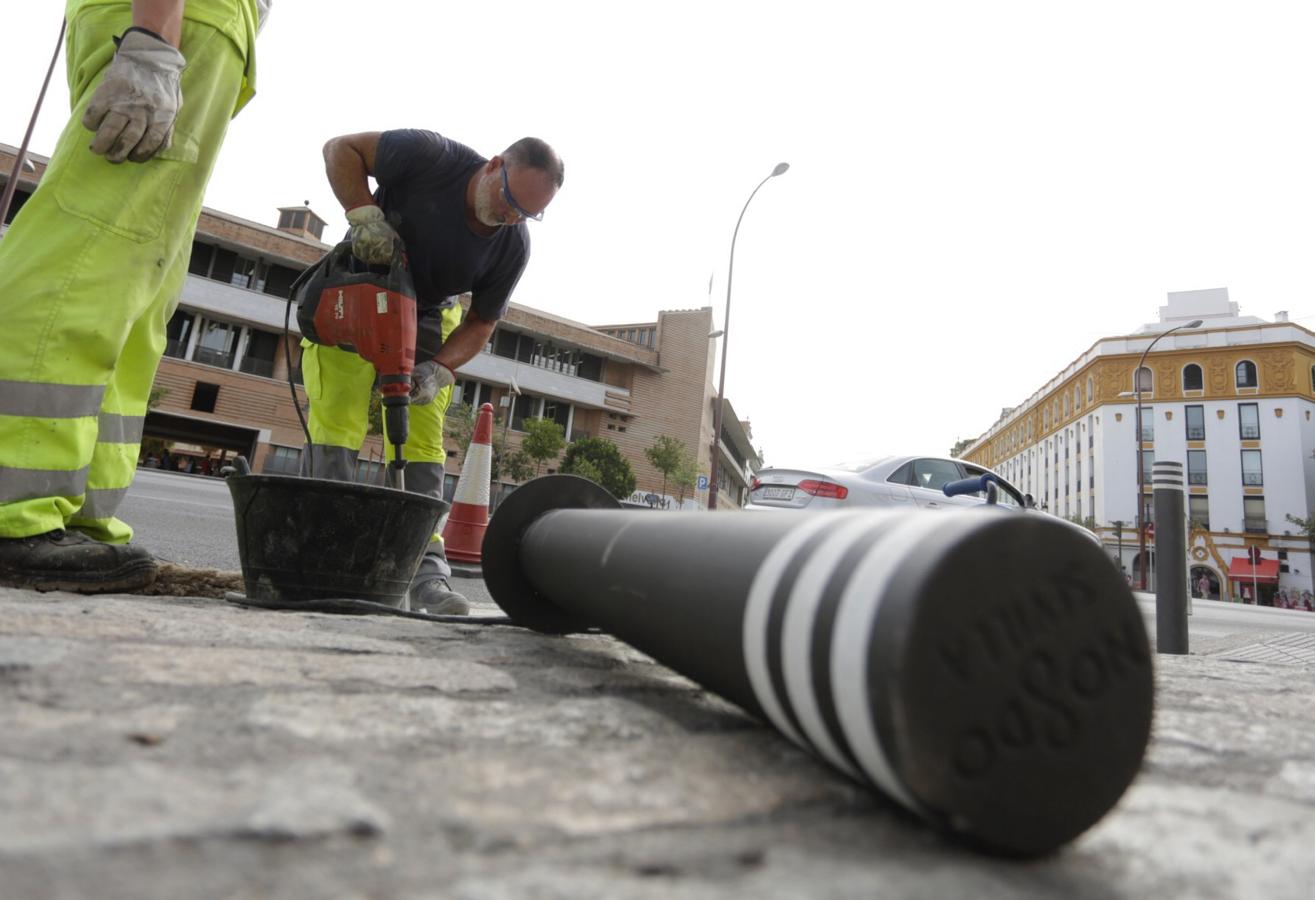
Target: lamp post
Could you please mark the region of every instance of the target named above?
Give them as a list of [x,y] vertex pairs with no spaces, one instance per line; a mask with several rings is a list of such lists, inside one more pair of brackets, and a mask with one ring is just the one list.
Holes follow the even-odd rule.
[[758,191],[767,181],[786,172],[790,166],[787,162],[780,162],[753,190],[746,201],[737,220],[732,239],[728,269],[726,302],[723,329],[721,329],[722,341],[720,369],[716,405],[714,411],[713,432],[711,444],[708,509],[714,510],[717,504],[719,475],[720,437],[722,426],[724,399],[724,388],[729,335],[729,322],[735,245],[739,228],[749,204]]
[[1144,479],[1141,386],[1140,372],[1146,358],[1151,350],[1160,339],[1178,330],[1201,327],[1203,320],[1197,319],[1166,330],[1155,337],[1143,352],[1134,371],[1134,395],[1136,399],[1135,436],[1137,450],[1135,459],[1137,471],[1137,496],[1134,522],[1138,530],[1140,568],[1139,573],[1139,589],[1145,592],[1147,585],[1146,534],[1146,524],[1144,520]]

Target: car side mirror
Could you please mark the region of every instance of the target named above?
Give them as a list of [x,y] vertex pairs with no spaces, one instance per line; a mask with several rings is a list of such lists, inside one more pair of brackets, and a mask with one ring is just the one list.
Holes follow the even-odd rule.
[[1036,504],[1034,496],[1030,493],[1025,493],[1023,498],[1024,502],[1024,507],[1028,509],[1036,509]]

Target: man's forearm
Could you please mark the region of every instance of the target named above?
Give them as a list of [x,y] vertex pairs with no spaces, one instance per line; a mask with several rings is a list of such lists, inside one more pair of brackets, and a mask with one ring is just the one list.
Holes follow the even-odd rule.
[[184,0],[132,0],[132,13],[133,25],[155,33],[176,48],[180,46],[184,4]]
[[487,322],[468,312],[465,319],[446,339],[435,359],[440,363],[454,371],[475,357],[487,344],[495,328],[496,322]]
[[373,171],[374,154],[378,141],[378,133],[341,136],[331,139],[326,143],[323,149],[327,177],[334,195],[346,210],[374,203],[368,180]]

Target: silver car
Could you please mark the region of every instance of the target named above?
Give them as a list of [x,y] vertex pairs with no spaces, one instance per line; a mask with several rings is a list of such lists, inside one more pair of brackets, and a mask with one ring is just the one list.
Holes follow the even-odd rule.
[[[1024,493],[991,470],[968,461],[952,458],[917,456],[889,456],[845,464],[811,469],[768,468],[761,470],[753,481],[747,510],[826,510],[868,507],[941,509],[988,503],[987,489],[996,494],[995,501],[1000,506],[1039,515],[1050,515],[1037,509],[1032,495]],[[999,485],[994,491],[982,481],[982,488],[948,496],[944,486],[983,476]],[[1099,545],[1101,539],[1089,530],[1061,518],[1063,522],[1078,530]]]
[[748,507],[801,510],[844,509],[865,506],[939,508],[981,504],[987,499],[983,491],[949,497],[941,489],[947,484],[971,477],[990,475],[1000,484],[999,505],[1020,508],[1033,508],[1032,499],[988,469],[962,460],[947,458],[908,456],[889,456],[815,469],[766,468],[760,471],[752,483]]

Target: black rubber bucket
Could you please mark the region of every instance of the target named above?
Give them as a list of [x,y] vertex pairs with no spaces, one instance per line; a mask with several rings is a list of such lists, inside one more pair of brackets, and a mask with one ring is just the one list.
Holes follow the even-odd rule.
[[361,599],[404,609],[408,586],[449,503],[423,495],[378,486],[302,477],[234,474],[226,479],[234,502],[239,554],[248,598],[291,607],[323,599]]

